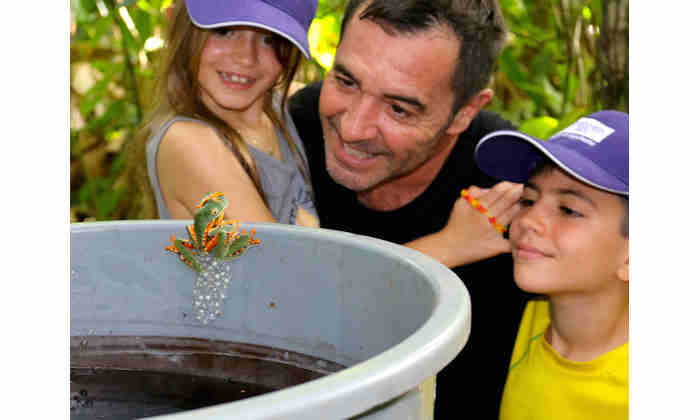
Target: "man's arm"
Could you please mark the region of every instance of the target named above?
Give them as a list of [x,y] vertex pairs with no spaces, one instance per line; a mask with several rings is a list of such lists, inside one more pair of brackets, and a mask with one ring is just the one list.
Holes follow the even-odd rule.
[[[496,228],[489,222],[488,217],[475,209],[464,199],[460,197],[455,203],[448,221],[445,227],[436,233],[421,237],[403,245],[419,251],[434,258],[448,267],[452,268],[482,260],[503,253],[511,252],[510,244]],[[522,185],[508,182],[502,182],[489,189],[483,189],[473,186],[468,189],[469,195],[477,199],[501,225],[505,226],[509,224],[519,209],[519,201],[522,191]]]

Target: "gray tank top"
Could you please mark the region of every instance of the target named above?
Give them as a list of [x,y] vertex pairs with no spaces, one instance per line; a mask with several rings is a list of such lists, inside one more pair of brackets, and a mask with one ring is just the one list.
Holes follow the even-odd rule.
[[[278,128],[277,133],[281,154],[281,161],[256,148],[248,145],[248,149],[256,163],[263,190],[266,196],[271,213],[279,223],[290,224],[295,224],[299,205],[319,220],[313,201],[312,190],[297,166],[297,162],[287,142]],[[162,125],[157,133],[149,139],[146,145],[146,155],[149,180],[155,196],[159,216],[162,220],[171,218],[165,203],[159,184],[156,168],[156,158],[160,144],[165,134],[171,125],[178,121],[193,121],[212,126],[203,121],[186,117],[176,116]],[[305,170],[309,171],[304,148],[297,131],[288,112],[286,116],[288,130],[296,146],[300,150]],[[220,136],[229,148],[234,147],[227,140]],[[229,197],[230,201],[235,202],[235,198]]]

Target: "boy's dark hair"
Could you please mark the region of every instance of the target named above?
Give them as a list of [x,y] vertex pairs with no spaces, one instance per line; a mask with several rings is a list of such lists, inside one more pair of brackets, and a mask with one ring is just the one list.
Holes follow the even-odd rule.
[[[625,238],[629,238],[629,197],[624,195],[619,194],[609,193],[619,197],[622,207],[622,216],[620,226],[620,234]],[[560,169],[559,166],[549,159],[545,158],[536,163],[527,179],[530,179],[538,175],[550,172],[556,169]]]
[[452,107],[452,117],[474,95],[487,86],[497,59],[504,44],[507,29],[497,0],[350,0],[346,7],[341,26],[341,43],[345,27],[360,6],[367,5],[358,19],[369,19],[378,24],[388,33],[395,31],[401,34],[413,34],[445,25],[453,30],[460,43],[459,53],[451,79],[451,84],[455,97]]
[[624,238],[629,238],[629,197],[622,195],[616,195],[619,197],[623,207],[623,213],[620,232]]

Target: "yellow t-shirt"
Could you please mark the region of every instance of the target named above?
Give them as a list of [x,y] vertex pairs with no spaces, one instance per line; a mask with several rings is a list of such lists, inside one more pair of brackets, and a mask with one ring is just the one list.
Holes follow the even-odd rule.
[[550,321],[548,300],[535,300],[528,302],[522,318],[512,357],[508,376],[501,404],[500,420],[549,419],[585,420],[629,419],[628,362],[628,342],[621,346],[591,361],[583,362],[574,362],[561,357],[543,338]]

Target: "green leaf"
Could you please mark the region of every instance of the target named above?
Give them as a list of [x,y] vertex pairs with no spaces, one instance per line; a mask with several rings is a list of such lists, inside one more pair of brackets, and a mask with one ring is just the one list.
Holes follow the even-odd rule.
[[594,111],[590,109],[585,107],[575,107],[569,112],[561,118],[559,122],[559,126],[557,127],[557,131],[561,130],[567,127],[572,124],[576,121],[576,120]]
[[582,15],[585,21],[590,21],[592,14],[591,10],[588,6],[584,6],[582,10]]
[[99,17],[94,23],[88,27],[87,34],[89,37],[89,41],[93,48],[97,47],[103,37],[107,36],[111,36],[112,27],[112,19],[108,16],[106,17]]
[[526,10],[522,0],[501,0],[500,3],[502,11],[504,15],[512,19],[517,19],[522,17],[526,12]]
[[521,70],[521,65],[515,53],[514,48],[509,47],[504,49],[501,55],[500,60],[500,70],[504,72],[510,80],[516,83],[525,82],[526,79],[524,71]]
[[87,13],[92,13],[97,12],[97,8],[95,0],[79,0],[76,5],[78,8],[78,10]]
[[112,164],[110,171],[110,176],[114,177],[115,180],[123,170],[126,162],[127,154],[123,150],[116,158]]
[[93,180],[89,180],[81,186],[77,193],[77,201],[80,203],[87,203],[92,200],[91,199],[91,193]]
[[546,103],[549,109],[555,109],[558,113],[561,109],[564,95],[553,86],[550,82],[548,78],[543,77],[540,81],[540,86],[542,87],[542,91],[547,102]]
[[138,1],[136,0],[124,0],[122,1],[117,3],[115,7],[117,8],[122,7],[128,7],[136,3]]
[[125,187],[114,188],[111,184],[112,184],[111,180],[103,179],[105,182],[101,186],[97,199],[97,212],[99,220],[106,220],[110,219],[112,214],[126,191]]
[[137,0],[137,7],[149,13],[154,15],[156,14],[160,14],[163,1],[159,0]]
[[144,40],[140,42],[134,38],[134,37],[124,22],[123,18],[117,14],[118,18],[115,20],[117,20],[121,35],[125,44],[127,49],[132,52],[137,53],[142,48]]
[[83,116],[86,117],[92,112],[98,102],[99,103],[105,96],[105,92],[112,77],[106,78],[95,83],[86,93],[81,100],[79,106],[80,111]]
[[138,32],[140,40],[140,44],[143,45],[148,38],[153,34],[152,21],[151,16],[146,12],[138,8],[132,8],[128,10],[131,17]]
[[70,141],[71,157],[73,157],[73,153],[74,149],[78,146],[79,136],[79,134],[81,130],[74,129],[70,129]]
[[124,66],[123,63],[119,63],[114,61],[108,60],[95,60],[91,62],[91,66],[95,69],[106,75],[110,77],[115,73],[122,71]]
[[525,121],[520,125],[519,130],[520,131],[540,139],[547,139],[554,133],[559,124],[558,120],[548,116],[542,116]]
[[122,116],[126,107],[126,104],[124,100],[117,100],[109,104],[104,114],[98,118],[89,122],[85,127],[88,131],[93,132],[97,131],[98,129],[102,129],[110,125],[115,125],[118,121],[120,116]]
[[125,109],[121,119],[120,120],[121,124],[115,128],[127,127],[130,126],[135,129],[140,123],[141,119],[139,109],[137,105],[131,102],[127,102],[129,103],[125,103]]

